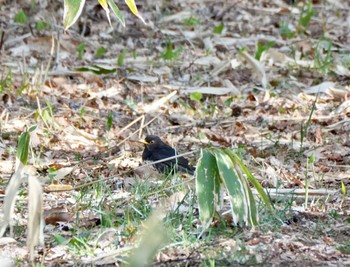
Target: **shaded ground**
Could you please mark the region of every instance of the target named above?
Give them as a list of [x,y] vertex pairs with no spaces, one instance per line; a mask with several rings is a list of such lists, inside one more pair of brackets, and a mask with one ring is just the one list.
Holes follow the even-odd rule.
[[[273,217],[261,206],[261,226],[254,230],[234,227],[225,222],[218,222],[208,234],[197,241],[199,227],[198,214],[193,195],[187,195],[182,206],[166,223],[172,233],[169,244],[160,251],[153,264],[160,266],[227,266],[232,265],[349,266],[350,198],[341,194],[342,183],[349,190],[349,87],[350,73],[349,4],[344,1],[315,1],[312,7],[302,2],[294,5],[281,1],[149,1],[137,7],[149,23],[148,27],[124,9],[127,25],[125,29],[114,23],[114,31],[110,28],[102,10],[90,2],[80,22],[66,34],[62,33],[62,7],[59,3],[31,5],[17,0],[16,4],[1,3],[0,14],[4,39],[1,48],[0,120],[1,142],[0,180],[4,189],[13,170],[18,136],[26,126],[39,125],[31,139],[35,155],[32,160],[46,189],[44,207],[46,211],[45,245],[36,260],[45,264],[115,264],[125,259],[123,249],[133,246],[141,223],[161,200],[181,189],[172,186],[182,179],[158,181],[154,174],[139,169],[142,146],[134,142],[143,126],[142,135],[149,133],[156,134],[180,151],[195,151],[190,160],[195,163],[200,148],[208,145],[230,147],[241,152],[247,165],[266,188],[272,188],[271,193],[278,211]],[[26,192],[20,194],[15,219],[15,239],[6,241],[1,249],[1,257],[11,255],[20,266],[29,260],[25,247]],[[50,174],[54,169],[63,170],[56,177],[57,183],[80,188],[62,193],[49,192]],[[272,47],[264,52],[259,62],[253,59],[258,43],[265,45],[273,41]],[[29,17],[29,24],[14,23],[14,16],[21,7]],[[299,197],[283,191],[275,195],[277,189],[302,189]],[[35,23],[42,20],[50,24],[43,30],[35,29]],[[104,73],[100,75],[76,70],[82,67]],[[66,242],[61,245],[52,234],[59,234]],[[309,200],[305,206],[305,187],[310,189]],[[107,51],[97,58],[96,51],[103,46]],[[106,179],[91,186],[84,183]],[[83,51],[79,60],[78,45]],[[304,25],[309,13],[311,21]],[[53,39],[55,47],[50,54]]]

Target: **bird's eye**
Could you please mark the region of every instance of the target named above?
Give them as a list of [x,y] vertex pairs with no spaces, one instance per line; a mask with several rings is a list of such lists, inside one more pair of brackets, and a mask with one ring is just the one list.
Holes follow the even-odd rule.
[[154,140],[152,140],[151,139],[150,144],[153,144],[154,142]]

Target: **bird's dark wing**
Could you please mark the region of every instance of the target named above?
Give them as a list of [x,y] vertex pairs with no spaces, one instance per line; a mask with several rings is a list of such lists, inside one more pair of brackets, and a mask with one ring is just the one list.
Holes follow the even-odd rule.
[[[194,166],[189,165],[189,163],[187,159],[183,157],[179,157],[177,158],[171,159],[162,163],[162,164],[167,166],[167,168],[171,169],[175,166],[177,166],[177,170],[179,170],[183,172],[187,172],[191,174],[193,174],[195,170]],[[166,159],[164,158],[166,158],[175,156],[176,150],[169,146],[166,147],[162,148],[159,151],[159,155],[157,152],[157,156],[160,157],[154,160]],[[161,168],[165,168],[165,166],[158,166]]]

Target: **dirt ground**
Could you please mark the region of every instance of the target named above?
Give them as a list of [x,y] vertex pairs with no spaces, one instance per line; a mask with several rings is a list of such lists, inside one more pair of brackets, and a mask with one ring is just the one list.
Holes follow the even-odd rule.
[[[14,169],[18,137],[24,129],[38,125],[31,137],[31,164],[36,167],[38,177],[44,188],[45,245],[38,249],[36,263],[48,266],[122,265],[124,249],[133,245],[138,227],[124,221],[131,207],[136,211],[138,203],[128,201],[136,192],[135,180],[143,182],[156,174],[140,169],[143,146],[133,141],[147,134],[155,134],[181,152],[194,151],[188,158],[195,165],[199,149],[211,145],[215,147],[229,147],[241,153],[246,165],[269,193],[276,207],[275,218],[260,205],[260,225],[255,229],[220,224],[201,240],[196,240],[197,233],[185,230],[185,225],[176,229],[177,234],[186,233],[188,239],[172,241],[160,250],[152,262],[156,266],[350,266],[350,171],[349,120],[350,108],[350,2],[334,0],[294,1],[235,1],[176,0],[172,1],[136,1],[137,7],[146,24],[132,14],[124,3],[116,2],[125,16],[125,29],[112,17],[113,29],[97,1],[88,2],[80,19],[69,31],[63,32],[63,5],[61,1],[0,1],[0,134],[0,198],[4,198],[6,185]],[[15,225],[14,238],[0,239],[0,260],[4,262],[10,257],[19,266],[28,264],[28,252],[26,247],[27,197],[24,189],[19,195],[14,217]],[[91,206],[120,215],[112,221],[116,232],[101,233],[101,218]],[[80,247],[71,244],[80,240],[81,229],[88,229],[96,242],[88,242]],[[29,20],[24,23],[14,22],[21,8]],[[96,195],[92,196],[86,190],[99,179],[101,188],[94,188]],[[158,206],[153,198],[145,199],[146,207]],[[70,242],[59,245],[54,235],[64,237]],[[75,190],[63,192],[51,192],[58,188]],[[50,175],[54,170],[56,174],[54,185]],[[194,219],[192,227],[196,228],[199,221]],[[75,223],[80,215],[81,224]],[[195,206],[194,216],[199,216]]]

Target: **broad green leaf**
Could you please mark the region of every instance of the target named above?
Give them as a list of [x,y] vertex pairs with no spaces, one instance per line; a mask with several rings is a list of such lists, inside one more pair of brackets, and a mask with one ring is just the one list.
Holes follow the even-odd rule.
[[231,159],[233,161],[235,170],[237,171],[238,176],[241,180],[246,193],[247,200],[248,206],[249,211],[248,212],[247,222],[251,225],[257,225],[258,223],[258,212],[256,206],[255,200],[253,194],[251,190],[248,182],[246,178],[243,174],[247,175],[248,176],[245,170],[247,169],[237,154],[236,154],[231,150],[226,148],[225,152]]
[[222,150],[216,149],[214,152],[220,176],[224,183],[229,194],[232,212],[233,221],[236,223],[240,222],[244,222],[248,223],[248,219],[249,203],[246,194],[246,190],[241,180],[236,173],[234,164],[230,157]]
[[124,16],[117,6],[114,2],[114,0],[108,0],[108,3],[111,8],[113,12],[116,16],[120,22],[123,26],[124,28],[125,26],[125,20]]
[[227,149],[227,152],[234,160],[239,166],[243,172],[247,177],[249,181],[255,188],[264,202],[267,207],[271,210],[272,210],[272,205],[270,199],[266,193],[265,192],[262,186],[259,181],[255,178],[249,170],[243,163],[237,154],[233,153],[231,150]]
[[81,14],[83,8],[85,4],[85,0],[64,0],[64,12],[63,16],[64,24],[64,30],[66,30],[72,26],[77,20]]
[[146,24],[144,20],[138,12],[136,5],[134,1],[135,0],[125,0],[125,2],[133,14],[139,18],[140,19],[141,19],[144,24]]
[[196,190],[198,199],[200,219],[203,225],[209,226],[214,215],[216,198],[218,198],[220,186],[218,170],[215,157],[208,151],[201,149],[201,156],[198,162],[196,169]]
[[29,147],[30,136],[29,132],[25,131],[21,134],[21,135],[19,139],[17,150],[17,157],[23,165],[26,165],[28,161]]

